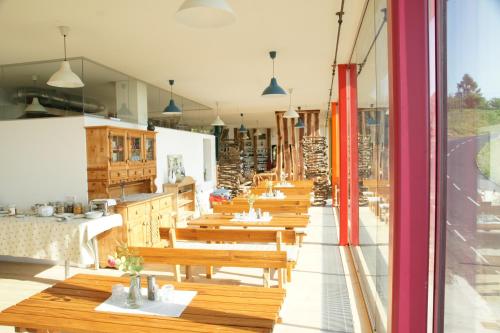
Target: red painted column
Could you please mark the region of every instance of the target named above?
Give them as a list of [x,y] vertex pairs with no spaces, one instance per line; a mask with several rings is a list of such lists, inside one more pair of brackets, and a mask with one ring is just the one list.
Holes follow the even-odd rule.
[[430,168],[429,79],[428,2],[419,0],[388,0],[388,7],[390,110],[390,180],[391,188],[389,248],[390,246],[389,281],[390,292],[389,305],[388,332],[397,333],[421,333],[427,331],[429,233],[430,209]]
[[338,68],[339,96],[339,101],[338,103],[339,109],[338,113],[339,117],[339,184],[340,188],[339,199],[339,208],[340,212],[339,225],[339,245],[344,246],[349,244],[348,235],[348,176],[348,129],[347,96],[347,65],[339,65]]
[[331,105],[331,143],[330,141],[331,147],[331,167],[332,189],[332,200],[335,200],[335,195],[339,185],[338,182],[339,169],[338,152],[339,133],[338,130],[338,121],[337,102],[332,102]]
[[348,71],[349,79],[348,85],[349,93],[349,108],[350,148],[350,210],[350,245],[359,245],[359,200],[358,167],[358,121],[357,98],[357,66],[353,64],[348,65],[349,73]]

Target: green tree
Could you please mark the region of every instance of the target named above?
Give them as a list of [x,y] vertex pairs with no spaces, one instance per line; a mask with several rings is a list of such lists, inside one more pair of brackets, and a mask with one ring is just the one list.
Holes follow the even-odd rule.
[[499,110],[500,108],[500,98],[493,98],[488,101],[489,108]]
[[457,85],[457,92],[455,95],[456,98],[459,99],[464,108],[472,109],[476,108],[480,105],[485,102],[481,92],[481,90],[478,86],[477,82],[468,74],[464,74],[463,78]]

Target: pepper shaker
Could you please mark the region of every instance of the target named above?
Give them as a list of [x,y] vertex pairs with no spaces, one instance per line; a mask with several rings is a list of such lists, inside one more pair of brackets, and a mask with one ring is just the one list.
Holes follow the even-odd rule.
[[149,275],[147,276],[148,292],[148,300],[154,301],[155,299],[155,294],[157,293],[156,288],[156,277],[153,275]]

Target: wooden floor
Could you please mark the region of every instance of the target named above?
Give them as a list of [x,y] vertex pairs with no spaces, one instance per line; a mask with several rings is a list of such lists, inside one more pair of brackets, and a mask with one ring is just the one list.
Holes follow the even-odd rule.
[[[355,314],[353,318],[351,303],[347,290],[347,283],[344,272],[339,249],[336,245],[337,241],[337,232],[332,208],[311,208],[312,220],[307,229],[307,236],[301,249],[299,259],[293,274],[293,282],[288,285],[287,296],[281,313],[282,323],[275,327],[274,332],[301,333],[325,332],[346,333],[354,332],[353,321],[359,320]],[[16,303],[48,287],[64,278],[64,267],[60,266],[6,262],[0,262],[0,310]],[[228,268],[217,269],[212,283],[225,283],[249,285],[260,285],[262,281],[261,270],[256,269]],[[95,270],[89,269],[71,268],[71,274],[82,273],[120,276],[121,272],[107,269]],[[145,273],[154,269],[155,274],[169,276],[173,279],[173,275],[169,267],[151,266],[146,266]],[[194,271],[194,281],[206,281],[202,276],[204,268]],[[14,332],[13,328],[0,326],[0,332]]]

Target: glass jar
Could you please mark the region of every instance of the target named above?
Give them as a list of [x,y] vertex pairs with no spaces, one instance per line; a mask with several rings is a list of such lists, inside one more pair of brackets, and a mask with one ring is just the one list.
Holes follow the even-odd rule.
[[75,203],[73,209],[73,213],[77,215],[82,214],[83,212],[83,207],[81,203]]

